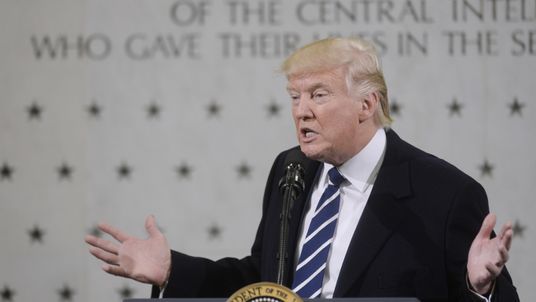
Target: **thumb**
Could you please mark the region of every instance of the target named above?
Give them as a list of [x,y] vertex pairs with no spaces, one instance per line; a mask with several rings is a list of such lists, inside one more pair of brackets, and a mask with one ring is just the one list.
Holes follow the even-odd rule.
[[483,222],[479,232],[476,237],[482,239],[489,239],[496,223],[496,215],[491,213],[489,213],[485,218]]
[[147,231],[150,237],[154,237],[160,235],[161,233],[156,224],[155,218],[154,215],[150,215],[146,218],[145,225],[146,231]]

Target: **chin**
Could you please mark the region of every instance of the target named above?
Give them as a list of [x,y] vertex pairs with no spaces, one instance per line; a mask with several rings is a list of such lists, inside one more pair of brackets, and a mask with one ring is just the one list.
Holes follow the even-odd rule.
[[345,161],[341,161],[339,157],[335,156],[334,152],[328,152],[331,150],[328,148],[315,148],[315,146],[305,145],[300,144],[300,148],[307,158],[337,166],[341,165]]
[[317,148],[312,147],[314,146],[307,146],[309,145],[303,146],[305,145],[300,144],[300,148],[303,153],[304,153],[306,157],[312,160],[322,161],[322,152],[319,151],[321,150],[316,150]]

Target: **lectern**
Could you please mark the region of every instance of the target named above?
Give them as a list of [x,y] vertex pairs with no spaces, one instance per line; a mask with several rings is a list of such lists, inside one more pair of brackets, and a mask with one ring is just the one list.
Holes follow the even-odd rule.
[[245,286],[237,291],[228,298],[177,298],[171,299],[167,298],[163,299],[127,299],[123,302],[419,302],[419,300],[413,297],[381,298],[345,298],[323,299],[303,299],[290,289],[279,284],[268,282],[260,282]]
[[[416,298],[378,298],[344,298],[322,299],[304,299],[304,302],[421,302]],[[190,298],[165,298],[161,299],[127,299],[122,302],[226,302],[227,299],[223,298],[196,298],[198,299]]]

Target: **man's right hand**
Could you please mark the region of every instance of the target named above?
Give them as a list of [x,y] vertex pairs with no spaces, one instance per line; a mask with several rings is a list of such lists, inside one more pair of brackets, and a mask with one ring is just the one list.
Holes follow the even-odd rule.
[[169,277],[171,265],[171,257],[170,250],[165,236],[161,233],[156,224],[154,216],[151,215],[146,218],[145,227],[149,236],[147,239],[140,239],[129,235],[110,225],[102,223],[98,225],[100,230],[112,236],[118,242],[102,239],[92,235],[87,235],[84,240],[91,246],[89,249],[90,253],[100,260],[104,261],[103,270],[113,275],[134,279],[134,280],[159,286],[163,286]]

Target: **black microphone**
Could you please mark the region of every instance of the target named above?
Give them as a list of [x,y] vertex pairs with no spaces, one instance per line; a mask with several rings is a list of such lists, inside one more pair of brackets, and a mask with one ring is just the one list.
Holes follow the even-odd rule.
[[296,197],[303,192],[305,185],[304,179],[305,167],[304,163],[306,159],[305,155],[299,150],[296,149],[291,151],[286,157],[285,164],[285,175],[280,179],[279,186],[280,192],[284,195],[287,190],[290,190],[292,194]]
[[278,269],[277,284],[284,285],[286,281],[286,270],[288,258],[288,234],[289,224],[291,217],[290,213],[294,202],[303,191],[305,187],[304,174],[305,176],[305,163],[307,159],[303,153],[299,149],[294,149],[288,153],[285,159],[285,175],[280,179],[279,186],[280,191],[283,196],[282,208],[280,216],[280,235],[278,257]]

